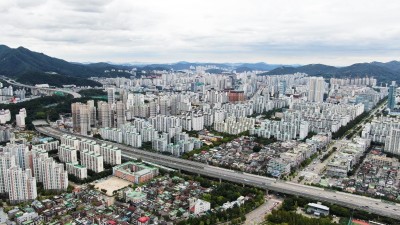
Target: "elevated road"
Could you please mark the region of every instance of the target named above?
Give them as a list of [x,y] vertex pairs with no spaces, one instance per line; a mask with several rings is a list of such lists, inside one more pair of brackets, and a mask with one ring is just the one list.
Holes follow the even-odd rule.
[[134,159],[140,158],[147,161],[176,169],[198,174],[210,177],[261,188],[287,194],[302,196],[319,201],[324,201],[354,209],[358,209],[384,216],[400,220],[400,205],[384,203],[377,199],[341,192],[336,192],[319,188],[290,182],[278,181],[274,179],[256,175],[234,171],[187,160],[182,159],[145,151],[124,145],[101,140],[94,138],[73,134],[55,129],[50,127],[36,127],[37,132],[59,139],[62,135],[67,134],[97,141],[99,143],[111,144],[120,148],[122,152],[123,157]]
[[55,88],[48,88],[32,86],[24,84],[19,83],[11,79],[6,77],[1,77],[9,83],[13,85],[27,88],[40,90],[49,91],[55,91],[62,92],[66,94],[70,94],[74,97],[72,98],[81,98],[81,96],[79,93],[72,91],[63,89]]

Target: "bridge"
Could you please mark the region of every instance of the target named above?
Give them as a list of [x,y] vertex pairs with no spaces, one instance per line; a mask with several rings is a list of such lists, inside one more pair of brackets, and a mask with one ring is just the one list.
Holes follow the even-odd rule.
[[73,135],[79,137],[93,140],[100,144],[104,143],[114,145],[121,149],[122,156],[131,159],[141,159],[150,162],[179,170],[185,171],[209,177],[234,182],[240,184],[251,186],[287,194],[306,197],[318,201],[322,201],[347,207],[353,209],[363,210],[372,213],[400,220],[400,205],[391,203],[383,202],[378,199],[341,192],[336,192],[316,187],[298,184],[292,182],[278,181],[275,179],[226,169],[191,161],[146,151],[120,144],[110,142],[94,138],[66,132],[46,126],[38,127],[35,130],[45,135],[58,139],[65,134]]

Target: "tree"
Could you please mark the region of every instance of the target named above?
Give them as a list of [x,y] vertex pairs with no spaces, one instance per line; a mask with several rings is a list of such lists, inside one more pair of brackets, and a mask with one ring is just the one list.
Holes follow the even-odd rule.
[[260,152],[261,148],[262,149],[259,145],[255,145],[253,148],[253,152]]
[[46,113],[41,111],[42,112],[37,112],[36,114],[36,118],[39,119],[46,119]]
[[285,200],[282,205],[282,209],[286,211],[291,211],[295,210],[295,201],[291,198],[289,198]]

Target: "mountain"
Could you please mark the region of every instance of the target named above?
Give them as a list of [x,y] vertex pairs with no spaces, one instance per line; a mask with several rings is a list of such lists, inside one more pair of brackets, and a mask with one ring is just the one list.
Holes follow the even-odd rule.
[[263,62],[258,62],[260,63],[244,63],[240,65],[235,69],[237,73],[238,72],[253,71],[255,70],[262,71],[269,71],[277,68],[282,66],[284,65],[272,64],[267,64]]
[[368,76],[377,78],[381,82],[388,83],[393,80],[400,81],[400,71],[398,67],[400,67],[400,62],[394,61],[386,63],[377,62],[367,63],[359,63],[344,67],[336,67],[320,64],[312,64],[296,67],[280,67],[259,75],[273,75],[292,74],[298,72],[307,74],[311,76],[322,76],[327,78],[332,77],[342,78],[343,77],[361,77]]
[[261,74],[264,75],[275,75],[292,74],[297,72],[302,73],[306,73],[309,75],[313,76],[325,74],[331,74],[338,69],[336,67],[320,64],[310,64],[308,65],[307,65],[296,67],[285,66],[279,67],[268,72]]
[[[122,66],[116,66],[105,63],[98,63],[83,65],[85,64],[71,63],[64,60],[48,56],[42,53],[31,51],[23,47],[19,47],[14,49],[4,45],[0,45],[0,74],[12,77],[16,77],[31,72],[51,72],[63,75],[75,77],[80,77],[84,78],[94,76],[105,76],[104,70],[121,69]],[[122,69],[128,68],[127,66]]]
[[[64,84],[74,84],[80,86],[101,86],[101,84],[99,83],[85,78],[93,76],[130,76],[131,74],[123,72],[116,72],[119,70],[131,70],[133,67],[112,65],[107,63],[93,63],[89,64],[73,63],[60,59],[48,56],[42,53],[31,51],[23,47],[19,47],[14,49],[4,45],[0,45],[0,75],[4,75],[23,83],[30,84],[47,83],[54,86],[60,86]],[[105,70],[111,71],[105,74]]]
[[386,63],[378,62],[373,62],[370,64],[376,65],[387,68],[388,69],[396,71],[400,71],[400,62],[398,61],[391,61]]

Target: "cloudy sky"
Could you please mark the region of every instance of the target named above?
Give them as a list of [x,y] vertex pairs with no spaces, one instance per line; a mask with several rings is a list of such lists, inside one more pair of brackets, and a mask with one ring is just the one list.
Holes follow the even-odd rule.
[[27,0],[0,0],[0,43],[13,47],[21,46],[69,61],[86,62],[108,61],[115,62],[172,62],[181,61],[204,62],[259,62],[293,64],[322,63],[337,65],[347,65],[357,62],[400,60],[400,0],[332,0],[328,1],[316,0],[186,0]]

